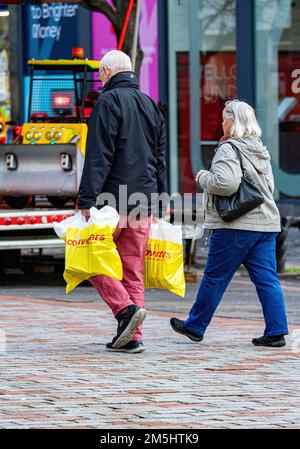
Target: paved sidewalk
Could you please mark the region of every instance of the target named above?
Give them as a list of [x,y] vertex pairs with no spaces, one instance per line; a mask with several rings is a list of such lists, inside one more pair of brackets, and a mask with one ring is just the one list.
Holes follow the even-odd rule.
[[[23,279],[10,281],[10,285],[0,285],[2,295],[15,296],[20,296],[28,298],[35,298],[71,302],[94,302],[99,304],[99,296],[91,286],[80,286],[67,295],[65,293],[65,284],[61,275],[54,275],[47,275],[43,282],[39,276],[26,278],[27,283],[25,284]],[[231,282],[221,302],[216,311],[216,315],[221,317],[240,318],[255,320],[260,320],[262,316],[262,312],[255,288],[248,276],[242,276],[237,274]],[[151,310],[165,311],[171,313],[187,313],[191,307],[199,287],[199,282],[187,283],[186,288],[186,294],[184,299],[177,296],[165,290],[150,289],[146,291],[146,307]],[[290,280],[281,281],[286,300],[288,320],[290,324],[300,324],[300,285],[299,280]]]
[[[145,323],[145,340],[147,351],[142,354],[134,355],[105,352],[105,343],[112,338],[115,322],[104,304],[91,302],[70,302],[47,299],[34,299],[2,295],[0,299],[1,331],[6,333],[6,354],[2,342],[0,398],[0,428],[7,428],[191,428],[300,428],[300,389],[299,368],[300,338],[296,333],[288,338],[288,345],[280,350],[255,347],[251,345],[251,337],[261,335],[263,322],[228,318],[215,318],[204,342],[196,344],[172,332],[169,326],[170,312],[150,311]],[[293,325],[291,331],[300,332],[300,326]]]

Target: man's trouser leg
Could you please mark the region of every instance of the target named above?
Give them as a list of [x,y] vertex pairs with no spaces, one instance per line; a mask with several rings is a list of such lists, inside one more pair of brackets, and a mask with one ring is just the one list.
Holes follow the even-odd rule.
[[[144,257],[149,236],[151,221],[151,217],[142,217],[139,223],[126,217],[121,217],[119,225],[114,235],[114,239],[123,264],[123,279],[119,281],[103,275],[93,277],[89,279],[90,283],[95,287],[103,299],[111,309],[115,317],[124,309],[133,304],[139,307],[144,307]],[[133,340],[142,340],[141,324],[133,335]],[[125,223],[127,227],[123,227]]]

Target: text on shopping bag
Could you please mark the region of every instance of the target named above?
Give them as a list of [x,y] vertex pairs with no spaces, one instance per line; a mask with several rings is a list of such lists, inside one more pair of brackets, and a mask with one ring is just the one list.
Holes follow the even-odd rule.
[[185,292],[185,279],[184,274],[183,251],[182,243],[180,243],[181,238],[177,235],[174,239],[174,228],[172,224],[161,222],[152,227],[145,254],[145,288],[159,288],[166,289],[184,298]]
[[91,208],[91,216],[87,223],[80,213],[70,219],[65,220],[66,223],[61,222],[55,229],[58,234],[65,242],[65,265],[64,278],[67,284],[66,289],[67,294],[83,281],[98,275],[105,275],[114,279],[121,280],[123,276],[122,262],[113,239],[113,234],[116,228],[119,216],[115,210],[107,207],[99,211],[95,208]]

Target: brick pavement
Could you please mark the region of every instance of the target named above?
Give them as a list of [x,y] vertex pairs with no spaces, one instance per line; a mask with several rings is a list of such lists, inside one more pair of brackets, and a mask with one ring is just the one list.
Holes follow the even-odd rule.
[[[0,428],[190,428],[300,428],[300,394],[299,363],[300,345],[292,336],[288,337],[288,345],[281,350],[253,347],[250,342],[252,337],[260,335],[263,327],[263,322],[226,318],[215,318],[202,343],[196,344],[172,332],[169,326],[170,313],[161,311],[149,311],[145,324],[145,342],[147,351],[142,354],[134,355],[105,352],[105,344],[112,337],[115,324],[110,313],[103,304],[77,301],[73,303],[48,299],[33,299],[1,295],[0,300],[1,330],[6,332],[7,352],[0,354],[1,371],[0,398]],[[300,326],[292,326],[291,331],[300,330]]]

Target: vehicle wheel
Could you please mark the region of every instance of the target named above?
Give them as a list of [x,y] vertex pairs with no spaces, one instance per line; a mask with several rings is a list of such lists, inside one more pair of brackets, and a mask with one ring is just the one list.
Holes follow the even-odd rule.
[[22,209],[27,206],[30,197],[5,197],[3,198],[9,207],[15,209]]
[[[184,256],[184,262],[187,266],[196,264],[195,263],[196,245],[195,243],[193,250],[192,248],[193,242],[193,240],[191,239],[185,239]],[[191,255],[191,251],[192,249],[192,254]]]
[[278,236],[277,235],[276,244],[276,250],[277,268],[277,272],[279,273],[283,273],[285,269],[286,258],[287,254],[287,236],[289,227],[286,219],[282,218],[282,230]]
[[21,250],[17,249],[15,250],[1,250],[0,253],[0,265],[3,272],[5,268],[18,268],[20,265],[21,254]]
[[68,202],[70,198],[68,197],[62,196],[64,197],[57,197],[47,196],[48,200],[54,207],[58,208],[62,208]]

